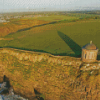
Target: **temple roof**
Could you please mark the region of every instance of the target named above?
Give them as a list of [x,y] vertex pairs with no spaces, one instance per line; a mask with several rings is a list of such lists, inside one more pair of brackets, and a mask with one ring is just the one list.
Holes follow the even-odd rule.
[[92,50],[96,50],[97,48],[92,42],[91,40],[90,43],[89,43],[82,47],[82,49]]

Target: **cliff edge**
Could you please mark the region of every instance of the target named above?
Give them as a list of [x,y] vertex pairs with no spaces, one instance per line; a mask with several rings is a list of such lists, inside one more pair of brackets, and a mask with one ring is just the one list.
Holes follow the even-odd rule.
[[4,74],[5,75],[9,78],[11,86],[12,86],[15,92],[16,93],[28,98],[30,99],[28,100],[35,100],[34,97],[42,97],[43,99],[44,100],[100,100],[100,61],[98,61],[94,63],[83,63],[80,58],[71,57],[67,56],[54,56],[50,54],[44,53],[35,52],[22,50],[7,48],[1,48],[0,51],[0,81],[3,81]]

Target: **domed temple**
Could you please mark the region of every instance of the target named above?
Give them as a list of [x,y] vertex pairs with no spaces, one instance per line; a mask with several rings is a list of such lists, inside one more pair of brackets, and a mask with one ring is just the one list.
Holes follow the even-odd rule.
[[85,62],[95,62],[97,58],[98,50],[98,49],[92,42],[91,40],[90,43],[85,45],[85,46],[82,47],[82,61]]

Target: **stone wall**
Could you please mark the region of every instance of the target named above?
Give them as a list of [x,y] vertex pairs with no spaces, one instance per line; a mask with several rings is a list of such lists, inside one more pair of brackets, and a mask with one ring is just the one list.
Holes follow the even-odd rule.
[[0,49],[0,53],[4,53],[9,54],[16,57],[20,60],[28,60],[34,63],[38,61],[39,62],[41,62],[43,60],[48,61],[48,63],[61,64],[62,66],[65,65],[80,66],[82,63],[81,58],[78,58],[66,56],[54,56],[50,54],[46,53],[35,52],[22,50],[14,49],[2,48],[4,49]]

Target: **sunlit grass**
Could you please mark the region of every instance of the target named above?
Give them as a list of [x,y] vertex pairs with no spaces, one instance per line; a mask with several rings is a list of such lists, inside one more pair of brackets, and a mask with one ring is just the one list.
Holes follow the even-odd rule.
[[92,40],[95,45],[99,48],[100,48],[99,41],[99,37],[98,37],[100,30],[99,31],[100,24],[99,20],[92,20],[84,22],[86,21],[73,22],[69,24],[65,23],[57,24],[48,25],[39,27],[33,28],[30,30],[19,32],[14,33],[9,35],[5,37],[8,38],[14,38],[14,40],[1,40],[0,42],[0,46],[3,47],[11,47],[30,50],[34,50],[38,51],[38,50],[51,53],[54,54],[66,53],[69,54],[74,54],[74,53],[66,43],[62,40],[60,36],[59,36],[57,31],[59,31],[68,36],[74,41],[82,47],[83,46],[88,43]]

